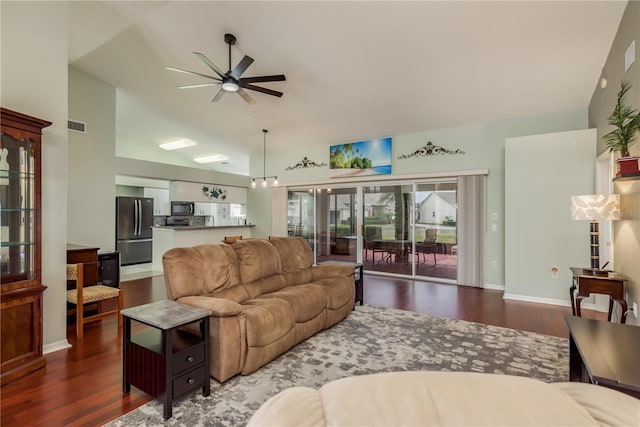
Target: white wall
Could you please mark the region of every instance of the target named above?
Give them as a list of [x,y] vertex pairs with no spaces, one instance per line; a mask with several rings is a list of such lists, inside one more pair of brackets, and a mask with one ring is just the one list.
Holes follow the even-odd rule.
[[[593,193],[595,171],[593,165],[596,146],[596,129],[585,130],[506,139],[505,156],[505,272],[506,279],[505,298],[530,300],[536,298],[543,302],[559,304],[569,302],[568,290],[572,282],[570,267],[589,266],[589,224],[585,221],[572,221],[570,213],[570,196]],[[558,268],[558,278],[552,278],[552,268]]]
[[[636,109],[640,109],[640,1],[629,1],[622,18],[606,62],[603,67],[602,76],[607,79],[608,85],[604,90],[600,88],[597,81],[594,85],[595,89],[589,105],[589,125],[598,129],[598,155],[607,149],[600,137],[611,129],[607,122],[607,118],[611,112],[615,103],[621,80],[626,79],[633,85],[625,100]],[[628,214],[619,221],[614,221],[614,259],[613,268],[629,277],[630,281],[626,285],[629,307],[634,302],[640,306],[640,246],[640,181],[633,182],[621,182],[613,184],[613,191],[621,195],[621,202],[626,201]],[[636,61],[625,71],[624,66],[625,53],[633,39],[635,41]],[[631,155],[640,155],[640,138],[630,148]],[[631,315],[626,318],[628,323],[640,325],[640,319]]]
[[3,107],[50,121],[53,125],[43,130],[42,171],[42,260],[42,280],[47,289],[44,293],[44,338],[45,352],[54,348],[67,345],[66,336],[66,284],[65,267],[66,263],[67,171],[67,107],[68,103],[67,76],[68,43],[67,36],[67,6],[65,2],[20,2],[2,1],[0,7],[1,97],[0,101]]
[[[485,236],[485,285],[492,287],[504,287],[504,147],[506,138],[583,129],[587,127],[587,109],[578,109],[569,111],[549,113],[528,117],[512,118],[491,122],[445,129],[439,129],[402,135],[392,135],[392,174],[384,177],[392,179],[408,175],[438,173],[469,170],[488,169],[487,188],[486,218],[491,218],[490,213],[495,212],[497,216],[497,231],[488,231]],[[360,179],[330,179],[328,166],[320,168],[285,170],[289,166],[293,166],[306,156],[312,161],[329,163],[329,145],[354,141],[327,141],[326,146],[314,146],[301,143],[298,150],[292,149],[282,152],[267,152],[266,175],[278,175],[281,186],[321,183],[335,184],[341,182],[354,182]],[[256,225],[255,236],[268,236],[271,232],[270,192],[259,187],[248,191],[248,219]],[[398,155],[411,153],[430,142],[451,150],[458,149],[465,151],[465,155],[448,155],[425,157],[417,157],[399,161]],[[262,154],[251,156],[250,167],[252,176],[262,175]],[[490,260],[497,260],[496,268],[491,267]]]
[[115,224],[115,179],[114,175],[115,155],[115,91],[113,87],[69,66],[69,107],[69,118],[86,123],[87,133],[69,132],[68,207],[67,223],[68,227],[67,238],[69,243],[92,246],[96,246],[103,250],[110,251],[115,250],[115,239],[113,233],[104,232]]

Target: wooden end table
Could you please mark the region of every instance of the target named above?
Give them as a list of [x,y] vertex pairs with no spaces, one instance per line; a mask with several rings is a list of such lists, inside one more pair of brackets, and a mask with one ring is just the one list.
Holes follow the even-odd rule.
[[640,353],[640,327],[566,315],[565,319],[569,329],[569,342],[570,346],[569,373],[571,381],[592,383],[612,388],[640,399],[640,366],[638,357]]
[[317,263],[318,265],[337,264],[352,266],[354,269],[355,296],[355,302],[360,302],[360,305],[363,305],[363,264],[361,263],[352,262],[335,260],[328,260]]
[[[121,310],[124,320],[123,347],[123,393],[129,393],[131,384],[164,403],[164,419],[172,417],[172,404],[175,399],[202,386],[203,396],[208,396],[210,392],[209,365],[209,321],[210,311],[171,301],[166,300]],[[131,319],[151,327],[142,332],[131,336]],[[198,321],[200,334],[189,332],[180,328]]]
[[[609,301],[608,320],[611,322],[613,305],[614,301],[618,302],[622,308],[621,319],[621,323],[625,323],[627,308],[627,303],[624,299],[624,282],[630,279],[622,274],[614,273],[609,273],[605,276],[598,276],[584,273],[582,268],[576,267],[571,267],[573,278],[573,282],[570,288],[570,298],[573,315],[581,316],[581,302],[592,294],[604,294],[610,297]],[[576,289],[578,290],[576,297],[574,294]]]

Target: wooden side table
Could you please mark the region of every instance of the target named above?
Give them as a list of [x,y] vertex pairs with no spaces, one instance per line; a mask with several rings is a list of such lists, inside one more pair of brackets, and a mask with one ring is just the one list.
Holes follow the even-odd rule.
[[640,327],[571,316],[565,316],[565,320],[569,329],[569,369],[570,381],[584,382],[591,383],[615,389],[640,399],[640,366],[637,361],[640,353]]
[[[621,323],[625,323],[627,308],[627,304],[624,298],[624,282],[630,279],[622,274],[610,273],[606,276],[599,276],[583,273],[583,269],[578,267],[571,267],[573,278],[573,282],[570,288],[570,297],[573,315],[581,316],[581,302],[592,294],[604,294],[610,296],[608,315],[608,321],[611,321],[613,305],[614,300],[622,306]],[[573,294],[578,290],[577,296]]]
[[[165,300],[131,308],[120,311],[124,318],[123,351],[123,393],[129,393],[131,385],[164,402],[164,419],[172,417],[173,400],[201,386],[204,397],[210,395],[209,363],[209,321],[210,311],[171,301]],[[131,336],[131,319],[151,327],[143,332]],[[199,322],[200,335],[185,331],[178,328]]]
[[340,264],[352,266],[354,269],[355,299],[354,303],[355,302],[360,302],[360,305],[363,305],[363,263],[358,263],[345,261],[333,260],[329,260],[318,263],[319,265],[328,264]]

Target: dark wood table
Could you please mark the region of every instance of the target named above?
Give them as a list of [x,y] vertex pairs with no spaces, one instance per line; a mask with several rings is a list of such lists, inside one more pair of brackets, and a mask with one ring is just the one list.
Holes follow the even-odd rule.
[[377,239],[373,240],[374,244],[378,245],[383,248],[388,252],[388,258],[392,255],[394,256],[394,261],[397,263],[408,263],[408,256],[412,244],[412,240],[404,239]]
[[[98,268],[99,264],[98,255],[99,248],[92,246],[86,246],[68,243],[66,246],[67,248],[67,264],[75,264],[80,263],[84,264],[83,269],[84,286],[90,286],[98,284]],[[68,289],[75,286],[75,284],[72,285],[68,284]]]
[[[164,419],[172,417],[172,405],[174,400],[201,386],[204,397],[210,395],[209,363],[209,321],[210,311],[167,300],[164,300],[122,310],[124,321],[123,346],[123,393],[129,393],[132,385],[164,403]],[[131,319],[152,327],[132,336],[131,331]],[[182,327],[197,322],[199,323],[200,336],[182,329]]]
[[[618,302],[622,308],[621,317],[621,323],[625,323],[627,308],[627,303],[624,299],[624,282],[629,281],[628,277],[618,273],[611,272],[604,276],[598,276],[584,273],[583,268],[575,267],[571,267],[573,278],[573,282],[570,288],[570,297],[573,315],[581,316],[581,302],[592,294],[602,294],[610,296],[608,315],[608,320],[611,321],[613,305],[614,301]],[[573,294],[577,288],[577,296]]]
[[640,327],[566,315],[565,319],[569,329],[570,358],[569,363],[570,381],[587,382],[612,388],[640,399]]

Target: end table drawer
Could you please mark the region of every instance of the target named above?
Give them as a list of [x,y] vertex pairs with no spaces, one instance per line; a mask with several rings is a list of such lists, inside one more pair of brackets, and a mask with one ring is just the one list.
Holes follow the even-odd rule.
[[173,355],[173,373],[174,375],[184,371],[192,368],[204,362],[205,356],[204,342],[203,342],[193,347],[188,349],[177,353]]
[[210,379],[206,378],[205,380],[205,366],[201,366],[178,377],[173,380],[173,398],[176,398],[198,387],[204,386],[204,381]]

